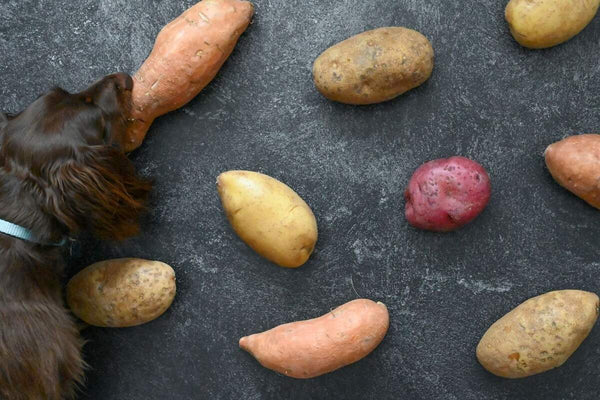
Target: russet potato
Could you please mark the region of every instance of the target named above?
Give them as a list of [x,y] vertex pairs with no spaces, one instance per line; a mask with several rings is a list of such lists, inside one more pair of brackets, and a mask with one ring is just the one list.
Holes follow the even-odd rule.
[[424,83],[431,75],[434,63],[434,51],[428,39],[419,32],[401,27],[385,27],[364,32],[343,41],[325,50],[315,61],[313,67],[313,78],[317,89],[328,99],[347,104],[361,105],[377,103],[390,100]]
[[483,336],[476,350],[477,357],[482,366],[493,374],[507,378],[521,378],[544,372],[561,365],[571,356],[588,335],[596,322],[598,316],[599,300],[597,294],[576,290],[561,290],[547,293],[527,300],[494,323]]
[[175,273],[170,266],[162,262],[131,258],[125,258],[102,261],[91,265],[77,273],[69,282],[67,286],[67,302],[73,313],[88,324],[101,327],[128,327],[146,323],[159,317],[170,307],[176,292]]

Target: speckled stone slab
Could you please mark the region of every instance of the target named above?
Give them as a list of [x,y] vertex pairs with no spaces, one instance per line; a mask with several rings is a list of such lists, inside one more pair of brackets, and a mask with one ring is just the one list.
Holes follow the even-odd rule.
[[[569,43],[544,51],[527,51],[513,41],[503,17],[505,1],[417,0],[256,0],[256,18],[215,80],[189,105],[156,121],[144,145],[130,157],[144,175],[155,177],[155,186],[141,236],[122,243],[103,243],[86,236],[72,247],[69,257],[70,275],[92,262],[116,257],[138,257],[166,262],[176,270],[178,290],[173,306],[160,319],[134,329],[85,329],[85,358],[91,365],[81,399],[120,400],[209,399],[491,399],[597,399],[600,391],[600,328],[596,327],[577,352],[561,368],[525,380],[511,381],[491,376],[477,362],[474,351],[481,336],[493,322],[526,299],[551,290],[573,288],[600,293],[600,213],[556,184],[545,168],[542,153],[547,145],[570,134],[600,132],[600,16]],[[112,71],[134,72],[149,53],[158,30],[195,1],[101,0],[3,0],[0,4],[0,110],[17,113],[54,84],[75,92]],[[381,345],[364,360],[325,376],[305,381],[287,378],[263,368],[237,345],[239,338],[289,321],[315,317],[358,296],[384,302],[390,310],[390,330]],[[327,47],[365,30],[393,24],[419,30],[432,41],[437,62],[429,82],[391,102],[358,108],[327,101],[314,89],[311,73],[312,61]],[[216,175],[231,168],[261,171],[288,184],[313,208],[321,232],[315,253],[306,265],[296,270],[282,269],[259,257],[236,236],[223,214],[215,185]],[[494,193],[486,210],[471,225],[451,234],[436,234],[412,229],[404,219],[403,192],[414,169],[427,160],[461,154],[480,162],[489,172]]]

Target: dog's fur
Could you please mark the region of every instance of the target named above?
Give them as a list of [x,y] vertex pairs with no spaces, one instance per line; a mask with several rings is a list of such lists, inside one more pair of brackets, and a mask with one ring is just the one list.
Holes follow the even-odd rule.
[[[121,239],[134,235],[138,230],[138,219],[151,186],[148,181],[137,176],[132,165],[120,147],[127,121],[132,83],[128,74],[113,74],[99,81],[83,92],[72,94],[57,88],[40,97],[21,113],[13,116],[0,115],[0,218],[28,228],[44,243],[57,243],[64,237],[88,229],[102,238]],[[85,365],[81,355],[82,341],[75,323],[64,306],[61,287],[61,278],[63,270],[62,251],[57,247],[41,245],[0,234],[0,400],[57,400],[74,397],[77,386],[82,382]]]

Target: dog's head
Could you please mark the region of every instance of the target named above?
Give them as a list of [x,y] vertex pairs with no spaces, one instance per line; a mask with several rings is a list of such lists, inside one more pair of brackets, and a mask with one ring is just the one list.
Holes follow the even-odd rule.
[[116,74],[107,76],[82,92],[71,94],[59,88],[53,89],[36,100],[25,110],[14,116],[1,116],[0,121],[0,168],[6,174],[18,177],[29,191],[35,194],[45,212],[52,215],[72,233],[89,228],[101,237],[120,239],[136,234],[138,230],[138,218],[150,188],[150,183],[136,175],[134,168],[119,146],[125,131],[130,104],[131,91],[133,83],[131,77],[125,74]]

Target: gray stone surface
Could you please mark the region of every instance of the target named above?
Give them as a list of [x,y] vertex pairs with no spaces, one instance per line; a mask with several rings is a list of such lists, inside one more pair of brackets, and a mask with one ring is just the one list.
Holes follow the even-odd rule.
[[[555,184],[545,168],[542,153],[548,144],[571,134],[600,131],[600,18],[569,43],[548,50],[528,52],[513,41],[503,17],[505,1],[421,0],[308,0],[303,1],[255,0],[257,17],[216,79],[191,104],[156,121],[145,144],[131,157],[140,170],[157,181],[141,236],[122,243],[102,243],[86,237],[72,248],[71,273],[97,260],[125,256],[159,259],[175,267],[179,291],[173,305],[162,318],[141,327],[126,329],[86,329],[85,358],[91,365],[82,399],[120,400],[145,399],[597,399],[600,391],[600,331],[598,327],[563,367],[525,380],[507,381],[484,372],[475,359],[475,345],[490,324],[527,298],[555,289],[575,288],[599,292],[600,248],[598,244],[600,213]],[[53,84],[77,91],[101,76],[119,70],[133,73],[146,57],[160,28],[194,1],[90,0],[4,0],[0,5],[0,109],[16,113]],[[288,321],[314,317],[358,296],[386,302],[392,324],[384,341],[371,355],[354,365],[313,380],[293,380],[264,369],[237,346],[238,338]],[[436,52],[436,66],[430,82],[389,103],[359,108],[332,103],[321,97],[312,84],[311,62],[330,45],[362,31],[391,24],[417,29],[430,38]],[[230,169],[255,169],[288,183],[311,205],[319,221],[320,237],[314,257],[299,270],[281,269],[260,258],[237,238],[223,215],[215,187],[216,175]],[[413,171],[426,160],[460,154],[478,160],[490,173],[494,192],[488,208],[470,226],[452,234],[436,234],[413,230],[403,218],[403,191]]]

